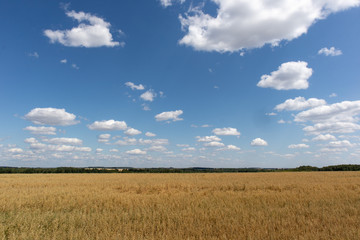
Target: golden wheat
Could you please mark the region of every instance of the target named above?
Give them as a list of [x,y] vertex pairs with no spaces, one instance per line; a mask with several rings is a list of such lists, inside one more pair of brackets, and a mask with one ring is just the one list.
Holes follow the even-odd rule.
[[149,239],[332,239],[360,239],[360,172],[314,172],[312,173],[241,173],[207,174],[94,174],[0,175],[0,239]]

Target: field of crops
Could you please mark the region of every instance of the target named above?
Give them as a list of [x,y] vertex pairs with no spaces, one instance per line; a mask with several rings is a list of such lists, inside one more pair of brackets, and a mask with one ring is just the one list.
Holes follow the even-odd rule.
[[340,239],[360,239],[360,172],[307,172],[298,173],[285,173],[165,174],[33,174],[26,175],[9,174],[0,174],[0,239],[157,239]]

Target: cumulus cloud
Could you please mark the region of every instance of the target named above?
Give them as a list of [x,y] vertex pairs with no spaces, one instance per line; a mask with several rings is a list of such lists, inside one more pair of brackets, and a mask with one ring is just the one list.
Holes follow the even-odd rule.
[[354,144],[347,140],[344,140],[340,141],[334,141],[330,142],[327,146],[333,148],[338,148],[349,147],[353,147],[357,145],[355,144]]
[[356,122],[357,119],[354,117],[360,114],[360,101],[343,101],[343,102],[322,106],[317,107],[301,112],[296,115],[294,120],[298,122],[303,122],[308,121],[319,122],[323,121],[330,122]]
[[227,145],[225,149],[228,150],[242,150],[240,148],[234,145]]
[[62,145],[82,145],[83,141],[81,139],[75,138],[53,138],[51,139],[44,139],[44,141],[51,144]]
[[61,62],[60,63],[66,64],[67,63],[67,59],[63,59],[59,61]]
[[324,134],[326,135],[321,134],[317,136],[312,139],[312,141],[325,141],[336,140],[336,137],[330,134]]
[[240,136],[240,132],[235,128],[228,127],[226,128],[217,128],[213,129],[212,133],[214,133],[216,135],[225,135]]
[[221,142],[213,141],[214,142],[210,142],[204,143],[204,146],[209,147],[222,147],[226,146],[222,143]]
[[330,47],[330,49],[329,49],[325,47],[325,48],[320,49],[318,52],[319,55],[322,55],[320,54],[327,56],[337,56],[342,55],[342,51],[338,49],[335,49],[335,47]]
[[168,151],[167,150],[167,148],[163,146],[159,145],[161,146],[152,146],[146,149],[149,151],[162,152]]
[[266,141],[260,138],[257,138],[253,140],[252,139],[251,146],[267,146],[268,144]]
[[196,137],[198,142],[208,142],[217,141],[221,141],[221,138],[220,138],[216,136],[206,136],[202,137],[198,136]]
[[96,121],[88,126],[89,129],[91,130],[108,131],[123,130],[127,129],[127,125],[126,122],[122,121],[116,121],[112,119],[110,120]]
[[285,102],[280,104],[275,107],[275,110],[280,111],[285,111],[283,110],[290,111],[297,111],[315,107],[325,105],[326,103],[326,101],[322,99],[313,98],[309,98],[307,101],[304,97],[297,97],[294,99],[287,99]]
[[101,143],[108,143],[111,136],[110,134],[100,134],[98,137],[98,142]]
[[25,119],[29,120],[35,124],[50,125],[56,125],[65,126],[74,125],[80,122],[76,119],[76,115],[66,112],[65,109],[49,108],[35,108],[25,115]]
[[133,136],[141,134],[142,132],[136,129],[132,128],[128,128],[124,133],[129,136]]
[[308,80],[312,74],[313,70],[307,67],[308,63],[303,61],[299,61],[295,62],[288,62],[281,64],[278,70],[274,71],[269,75],[262,75],[260,80],[257,85],[258,87],[267,88],[273,88],[277,90],[305,89],[307,89],[309,85]]
[[196,151],[196,148],[192,147],[189,147],[181,149],[181,151],[187,152],[191,152]]
[[168,145],[169,143],[168,139],[142,139],[142,138],[138,140],[139,144],[146,145]]
[[23,149],[19,148],[11,148],[7,150],[9,151],[8,152],[15,154],[23,153],[24,152]]
[[134,149],[132,150],[126,151],[127,154],[134,155],[144,155],[148,152],[138,149]]
[[117,149],[110,149],[109,152],[119,152],[119,150]]
[[55,43],[57,42],[65,46],[74,47],[84,47],[88,48],[95,47],[100,47],[104,46],[109,47],[113,47],[125,44],[114,41],[112,35],[110,31],[111,24],[107,22],[103,19],[94,15],[88,13],[71,11],[66,11],[66,15],[71,18],[76,20],[79,24],[78,26],[71,29],[65,30],[52,30],[48,29],[44,31],[44,35],[48,37],[51,43]]
[[360,130],[360,125],[355,123],[349,122],[326,122],[324,123],[317,123],[312,126],[308,126],[303,128],[303,129],[307,134],[316,135],[324,133],[352,133],[358,130]]
[[129,87],[133,90],[143,90],[145,89],[143,85],[142,84],[136,85],[134,83],[130,82],[126,82],[125,85]]
[[115,142],[115,145],[126,146],[132,145],[136,145],[137,143],[137,139],[133,138],[129,138],[125,137],[124,138],[123,140],[119,140]]
[[156,135],[156,134],[149,132],[147,132],[144,134],[148,137],[155,137]]
[[163,112],[161,113],[156,115],[155,117],[156,121],[180,121],[184,119],[178,117],[183,114],[183,111],[181,110],[175,110],[177,111],[173,111]]
[[[307,32],[310,26],[319,20],[324,19],[330,14],[353,7],[359,6],[359,1],[355,0],[341,1],[342,0],[320,1],[316,0],[300,1],[296,1],[280,0],[275,3],[273,1],[261,0],[250,1],[242,0],[212,0],[217,6],[217,11],[215,16],[208,14],[200,7],[191,8],[187,14],[179,16],[179,18],[182,28],[187,34],[178,42],[184,45],[191,46],[197,50],[207,51],[228,52],[239,51],[243,49],[260,48],[266,44],[277,45],[283,40],[290,41],[301,36]],[[166,3],[171,4],[171,0],[162,0]]]
[[32,134],[41,135],[56,135],[56,128],[54,127],[46,127],[42,126],[38,127],[33,126],[29,126],[23,129],[27,131],[28,131]]
[[149,90],[144,93],[140,95],[140,98],[144,100],[144,101],[148,101],[152,102],[156,96],[156,93],[153,92],[153,90]]
[[292,144],[287,147],[291,149],[305,148],[309,148],[309,145],[305,144]]

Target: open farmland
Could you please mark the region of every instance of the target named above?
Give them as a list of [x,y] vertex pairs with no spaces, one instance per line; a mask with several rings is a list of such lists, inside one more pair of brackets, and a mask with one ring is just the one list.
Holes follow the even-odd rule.
[[0,239],[360,239],[360,172],[308,172],[296,173],[284,173],[168,174],[66,174],[0,175]]

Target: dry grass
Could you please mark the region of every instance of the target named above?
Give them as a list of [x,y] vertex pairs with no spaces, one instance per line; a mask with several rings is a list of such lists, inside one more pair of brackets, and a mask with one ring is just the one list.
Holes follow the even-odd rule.
[[89,174],[35,175],[0,175],[0,239],[157,239],[327,239],[360,239],[360,172],[314,172],[312,173],[258,173],[230,174]]

